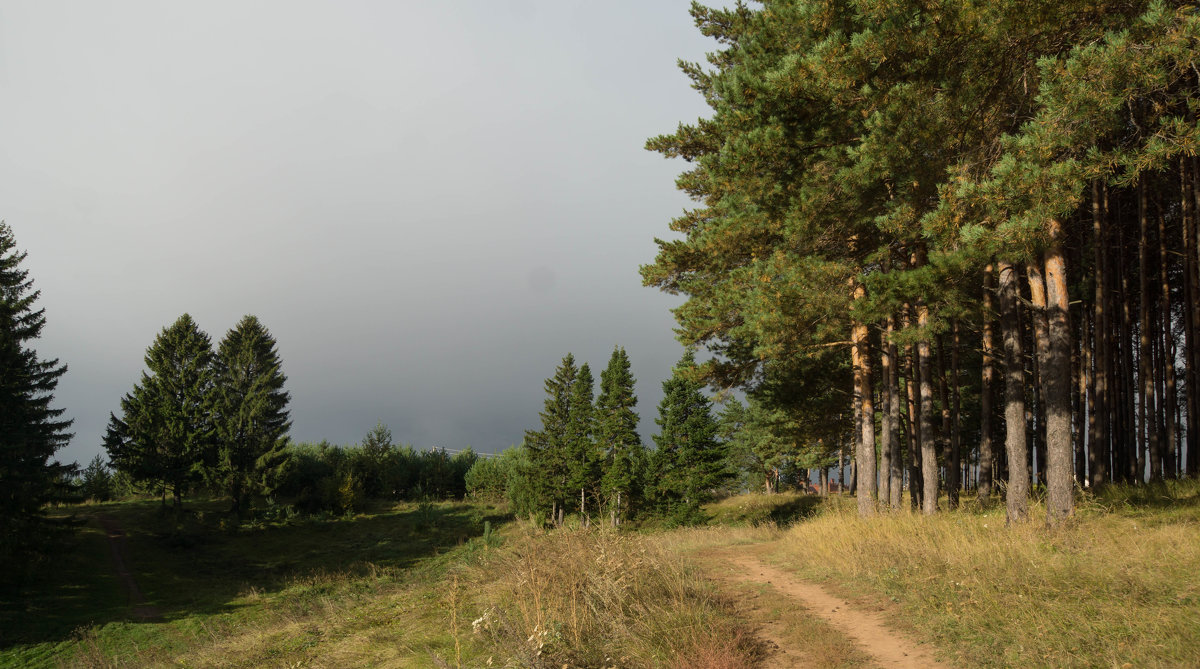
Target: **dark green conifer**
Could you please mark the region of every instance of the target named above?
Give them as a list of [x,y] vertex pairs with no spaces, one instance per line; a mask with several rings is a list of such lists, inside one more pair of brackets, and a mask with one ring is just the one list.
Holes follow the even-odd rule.
[[578,374],[573,355],[568,353],[562,360],[552,377],[546,379],[544,387],[547,395],[543,410],[540,414],[542,429],[538,431],[527,431],[524,443],[527,450],[531,468],[528,497],[535,500],[534,507],[548,510],[556,523],[563,510],[568,488],[572,393]]
[[579,369],[571,390],[569,423],[566,436],[568,477],[568,493],[578,501],[580,513],[586,517],[588,512],[587,497],[597,497],[603,456],[598,447],[595,437],[595,410],[593,404],[594,380],[588,364],[584,363]]
[[248,314],[228,333],[220,344],[214,362],[213,418],[219,443],[218,457],[213,476],[231,495],[233,512],[242,512],[244,496],[266,490],[268,476],[277,469],[284,459],[285,437],[290,425],[287,407],[290,397],[282,388],[287,378],[282,372],[275,339],[256,317]]
[[[0,221],[0,566],[13,567],[24,562],[36,545],[39,529],[45,521],[41,508],[54,494],[56,485],[72,468],[50,460],[56,450],[65,445],[72,436],[67,431],[72,421],[62,419],[63,409],[52,408],[53,394],[67,367],[56,359],[44,360],[29,345],[40,336],[45,323],[44,310],[33,308],[40,292],[32,289],[32,281],[21,265],[27,255],[17,250],[12,230],[6,223]],[[18,570],[0,567],[0,580],[16,576]]]
[[175,508],[180,510],[183,496],[191,486],[201,482],[216,459],[216,432],[211,413],[214,402],[213,355],[209,336],[200,330],[190,315],[184,314],[172,325],[163,329],[149,348],[145,357],[148,372],[143,372],[141,381],[121,400],[122,418],[111,417],[105,445],[114,466],[138,481],[159,488],[165,498],[168,489],[172,494]]
[[701,503],[711,499],[715,490],[730,478],[725,446],[717,440],[718,426],[711,413],[711,401],[701,393],[703,385],[694,379],[697,370],[693,352],[689,349],[673,370],[673,376],[663,383],[664,396],[659,406],[659,417],[655,420],[662,432],[654,437],[657,447],[653,457],[655,477],[654,485],[656,501],[668,515],[682,521],[697,520]]
[[639,417],[635,410],[637,398],[634,392],[634,378],[631,372],[629,359],[624,349],[618,346],[614,350],[609,362],[601,377],[601,391],[596,404],[596,438],[598,446],[606,456],[606,466],[600,485],[614,525],[631,516],[641,497],[646,455],[637,428]]

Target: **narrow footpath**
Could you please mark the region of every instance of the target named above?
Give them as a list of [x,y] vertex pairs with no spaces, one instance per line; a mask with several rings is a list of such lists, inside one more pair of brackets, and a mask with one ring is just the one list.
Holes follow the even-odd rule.
[[161,616],[161,612],[157,607],[145,604],[145,599],[128,566],[128,549],[125,532],[114,518],[104,514],[96,515],[97,520],[106,533],[113,561],[113,570],[126,592],[129,606],[134,617],[140,621],[147,621],[155,619]]
[[[824,620],[828,625],[851,641],[879,667],[907,669],[936,669],[950,666],[935,660],[930,645],[916,643],[890,628],[881,614],[855,608],[848,601],[832,595],[820,586],[803,580],[763,561],[743,546],[739,550],[721,549],[708,552],[708,563],[720,579],[763,587],[768,586],[796,606],[791,615],[814,615]],[[767,667],[808,667],[807,651],[786,635],[774,633],[768,626],[760,633],[776,650],[767,660]],[[787,610],[780,614],[787,617]]]

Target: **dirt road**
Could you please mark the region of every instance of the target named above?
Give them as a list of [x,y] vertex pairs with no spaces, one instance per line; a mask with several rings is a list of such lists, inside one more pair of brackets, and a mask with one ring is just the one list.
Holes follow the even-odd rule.
[[[763,561],[751,551],[741,547],[737,550],[725,549],[709,553],[708,565],[720,564],[718,577],[737,582],[770,587],[796,606],[793,614],[806,611],[819,617],[850,640],[878,666],[889,668],[936,669],[950,666],[935,660],[930,646],[917,644],[890,628],[879,613],[857,609],[844,599],[833,596],[818,585],[804,581]],[[767,627],[763,635],[777,650],[768,661],[768,667],[804,666],[808,650],[786,635],[775,634]]]

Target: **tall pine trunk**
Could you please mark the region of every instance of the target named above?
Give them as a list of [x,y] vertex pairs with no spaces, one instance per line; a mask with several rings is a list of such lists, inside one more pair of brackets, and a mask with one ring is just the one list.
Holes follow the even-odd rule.
[[1177,463],[1175,447],[1177,442],[1178,426],[1175,418],[1177,398],[1174,341],[1171,314],[1170,285],[1168,279],[1168,269],[1169,257],[1167,249],[1167,230],[1164,216],[1159,212],[1158,221],[1160,273],[1159,272],[1160,289],[1161,345],[1162,349],[1163,385],[1165,432],[1165,442],[1163,452],[1167,460],[1165,468],[1169,477],[1177,476]]
[[924,514],[929,515],[936,513],[938,508],[938,466],[935,440],[933,436],[932,417],[933,407],[932,403],[931,350],[927,335],[929,323],[929,311],[926,305],[920,303],[917,307],[917,325],[923,332],[923,338],[917,342],[917,352],[919,372],[919,401],[920,407],[919,428],[921,444],[922,496],[922,510]]
[[895,325],[895,318],[890,314],[887,319],[887,332],[889,340],[887,345],[887,354],[892,363],[888,373],[889,401],[888,412],[890,416],[891,446],[890,467],[888,471],[889,482],[889,504],[894,509],[900,509],[903,480],[903,466],[900,440],[899,435],[901,404],[899,389],[899,371],[898,346],[890,341]]
[[952,324],[951,377],[951,383],[952,409],[947,474],[948,505],[950,509],[957,509],[959,502],[959,492],[961,484],[961,470],[960,436],[961,408],[959,378],[960,374],[960,362],[959,358],[960,336],[958,323],[956,319]]
[[985,269],[983,294],[982,335],[982,373],[980,407],[980,436],[977,492],[980,502],[986,502],[991,496],[993,469],[993,444],[992,403],[995,381],[995,346],[993,326],[994,311],[993,294],[995,283],[993,264],[988,264]]
[[1000,311],[999,315],[1005,352],[1005,416],[1006,432],[1005,445],[1008,467],[1008,480],[1006,492],[1007,522],[1012,523],[1028,520],[1029,473],[1027,459],[1026,419],[1025,415],[1023,350],[1017,315],[1018,303],[1018,279],[1016,267],[1002,261],[997,263],[999,289],[998,296]]
[[894,364],[887,341],[889,332],[886,324],[880,348],[880,389],[881,413],[879,464],[879,499],[880,505],[890,504],[891,494],[892,453],[894,446],[894,433],[891,409],[893,398],[893,389],[890,382],[892,369]]
[[1151,274],[1149,263],[1149,227],[1144,178],[1138,180],[1137,193],[1139,236],[1139,377],[1140,383],[1138,441],[1139,445],[1138,476],[1143,476],[1146,469],[1146,461],[1149,461],[1150,481],[1159,481],[1162,477],[1157,430],[1155,426],[1156,390],[1154,383],[1150,301],[1149,278]]
[[1051,219],[1049,225],[1050,247],[1043,253],[1049,341],[1045,372],[1047,466],[1047,504],[1048,522],[1053,525],[1059,524],[1074,513],[1073,482],[1073,453],[1071,407],[1071,334],[1067,272],[1062,246],[1063,232],[1061,224],[1057,219]]
[[1108,332],[1106,282],[1106,242],[1101,209],[1101,185],[1099,180],[1094,180],[1092,188],[1094,287],[1095,293],[1093,307],[1093,342],[1094,372],[1092,376],[1091,395],[1093,399],[1094,417],[1089,422],[1089,477],[1093,489],[1105,483],[1109,477],[1110,433],[1108,394],[1108,383],[1110,366],[1108,352],[1109,341]]
[[[918,395],[919,377],[919,366],[916,361],[916,346],[910,343],[906,348],[907,377],[906,382],[909,436],[909,486],[911,507],[914,511],[921,507],[922,491],[922,478],[921,461],[922,445],[920,428],[921,418],[921,408]],[[905,304],[905,327],[911,326],[910,306]]]

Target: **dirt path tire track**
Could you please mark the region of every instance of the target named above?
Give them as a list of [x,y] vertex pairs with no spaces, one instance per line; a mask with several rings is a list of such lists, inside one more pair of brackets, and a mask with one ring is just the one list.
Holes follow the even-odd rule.
[[[723,551],[719,554],[728,570],[723,576],[739,581],[758,584],[766,583],[824,620],[851,639],[867,653],[882,667],[908,669],[948,669],[949,665],[936,661],[929,646],[915,643],[888,627],[882,615],[854,608],[844,599],[835,597],[816,584],[808,583],[776,567],[766,564],[756,556],[743,550],[739,552]],[[802,657],[803,649],[790,649],[780,645],[779,650],[784,656]],[[781,639],[771,638],[771,642],[779,645]]]
[[135,618],[141,621],[146,621],[158,618],[162,615],[158,608],[145,603],[145,599],[132,574],[128,567],[126,534],[115,519],[107,515],[97,515],[96,519],[106,533],[113,562],[113,570],[126,592],[129,605]]

